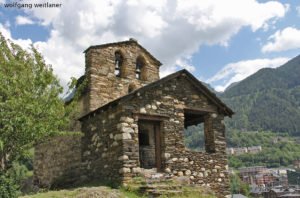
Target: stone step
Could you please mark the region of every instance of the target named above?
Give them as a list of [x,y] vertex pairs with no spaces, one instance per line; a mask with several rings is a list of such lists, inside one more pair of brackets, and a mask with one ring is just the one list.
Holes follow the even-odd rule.
[[181,190],[166,190],[154,189],[152,190],[147,190],[146,192],[151,198],[151,196],[154,197],[158,197],[162,195],[164,195],[171,196],[176,194],[177,195],[183,193]]
[[160,180],[146,180],[145,183],[148,184],[155,184],[166,183],[164,184],[168,183],[172,183],[172,181]]
[[143,189],[180,189],[183,187],[180,185],[169,185],[159,184],[157,185],[145,185],[140,187],[141,191]]

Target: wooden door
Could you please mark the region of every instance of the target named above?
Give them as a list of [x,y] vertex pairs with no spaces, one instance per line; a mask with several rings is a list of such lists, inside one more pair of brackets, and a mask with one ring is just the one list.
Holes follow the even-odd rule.
[[156,168],[159,172],[161,169],[161,139],[160,126],[160,122],[156,122],[147,120],[140,120],[138,124],[139,126],[139,146],[140,162],[141,168],[147,168],[145,169]]

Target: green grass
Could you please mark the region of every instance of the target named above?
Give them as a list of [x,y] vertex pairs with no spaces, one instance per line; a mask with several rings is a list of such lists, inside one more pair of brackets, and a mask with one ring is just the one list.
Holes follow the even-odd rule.
[[[78,196],[79,197],[92,197],[96,195],[101,195],[105,197],[114,194],[120,197],[121,198],[147,198],[146,194],[143,196],[138,193],[137,190],[123,187],[119,189],[112,189],[108,187],[101,186],[99,187],[92,187],[88,188],[86,187],[74,189],[66,190],[43,192],[32,195],[28,195],[20,197],[21,198],[74,198]],[[183,193],[181,194],[170,196],[161,196],[161,198],[215,198],[214,196],[204,193],[203,194],[199,191],[194,191],[192,188],[190,189],[185,188]]]
[[104,197],[112,197],[112,195],[119,196],[122,198],[123,196],[120,190],[112,189],[110,187],[100,186],[98,187],[85,187],[73,189],[65,190],[54,191],[42,192],[32,195],[27,195],[19,198],[70,198],[81,197],[79,198],[88,197],[98,197],[97,195]]
[[85,135],[81,132],[72,132],[66,131],[63,131],[56,133],[52,136],[82,136]]
[[79,193],[76,189],[75,191],[67,190],[61,190],[59,191],[52,191],[41,193],[36,194],[32,195],[29,195],[21,197],[22,198],[67,198],[71,197],[70,198],[75,196],[79,194]]
[[[73,198],[77,196],[82,195],[85,193],[79,190],[61,190],[59,191],[52,191],[30,195],[24,196],[19,198]],[[120,198],[147,198],[146,196],[142,196],[138,194],[135,192],[127,191],[122,189],[118,192],[120,192]],[[89,193],[85,194],[88,195],[88,194]],[[100,192],[99,190],[98,192]]]
[[121,192],[124,197],[129,198],[147,198],[147,196],[143,196],[138,194],[137,192],[133,191],[128,191],[124,189],[120,189]]
[[[130,183],[125,186],[117,187],[119,188],[110,187],[106,184],[100,183],[96,181],[89,183],[84,186],[77,188],[65,190],[42,192],[32,195],[24,196],[20,198],[72,198],[81,197],[79,198],[88,197],[99,197],[96,195],[101,195],[101,197],[109,197],[132,198],[148,198],[147,194],[141,194],[139,190],[141,183],[144,183],[144,179],[138,177],[134,179],[133,183]],[[171,196],[170,195],[166,196],[161,196],[161,198],[216,198],[212,194],[212,192],[201,187],[195,187],[185,186],[180,189],[183,192],[175,194]],[[167,182],[163,185],[170,185],[171,188],[174,183],[172,182]]]

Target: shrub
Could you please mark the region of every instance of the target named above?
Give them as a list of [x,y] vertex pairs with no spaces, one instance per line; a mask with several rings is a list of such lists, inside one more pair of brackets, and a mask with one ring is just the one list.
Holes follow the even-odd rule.
[[0,173],[0,197],[3,198],[14,198],[18,197],[18,192],[17,187],[15,183],[11,178],[6,175]]
[[12,166],[7,172],[8,177],[12,179],[13,182],[14,180],[14,183],[20,185],[22,181],[23,180],[25,179],[27,174],[28,170],[25,165],[20,164],[17,162],[13,162]]

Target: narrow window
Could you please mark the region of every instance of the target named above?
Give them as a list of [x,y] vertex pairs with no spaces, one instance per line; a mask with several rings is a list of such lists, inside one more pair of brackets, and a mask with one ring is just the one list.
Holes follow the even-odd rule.
[[143,80],[145,79],[142,79],[142,75],[144,75],[143,73],[144,65],[145,67],[145,62],[143,58],[139,56],[136,61],[136,69],[135,74],[136,72],[136,78],[140,80]]
[[121,69],[123,61],[123,57],[120,51],[116,51],[115,54],[115,75],[118,77],[122,76],[121,75]]
[[210,153],[214,153],[215,151],[214,138],[214,134],[212,130],[211,129],[209,118],[207,113],[205,112],[185,111],[184,116],[184,127],[185,145],[188,149],[196,151],[204,151]]
[[184,138],[185,144],[185,146],[189,149],[195,151],[205,151],[205,141],[204,128],[204,124],[203,122],[201,123],[189,126],[184,129],[184,133],[185,139]]
[[184,126],[185,146],[189,149],[195,151],[205,151],[205,142],[204,123],[204,115],[201,115],[189,113],[184,112]]

